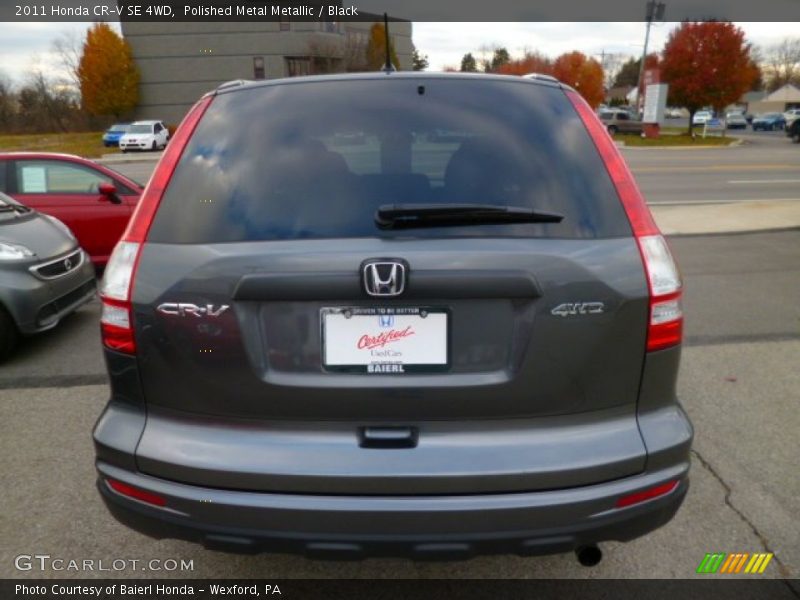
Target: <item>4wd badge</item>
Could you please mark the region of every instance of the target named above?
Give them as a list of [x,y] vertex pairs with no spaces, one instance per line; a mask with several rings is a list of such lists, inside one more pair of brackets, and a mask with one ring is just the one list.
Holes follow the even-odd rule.
[[605,306],[603,302],[583,302],[581,303],[563,303],[552,309],[550,314],[557,316],[565,317],[581,315],[602,314],[604,311]]

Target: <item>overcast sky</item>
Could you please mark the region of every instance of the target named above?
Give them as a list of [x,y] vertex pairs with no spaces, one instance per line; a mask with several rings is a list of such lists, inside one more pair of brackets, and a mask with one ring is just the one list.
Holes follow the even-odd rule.
[[[644,41],[645,23],[414,23],[413,41],[421,52],[429,56],[430,70],[440,70],[447,66],[458,67],[464,52],[477,53],[480,48],[495,45],[505,46],[513,56],[522,54],[525,49],[537,50],[552,58],[566,51],[576,50],[599,57],[602,52],[640,56]],[[0,72],[18,82],[23,80],[26,74],[38,67],[50,75],[59,76],[60,67],[52,49],[53,41],[64,32],[76,32],[81,35],[91,23],[18,23],[0,22]],[[797,23],[738,23],[745,31],[750,41],[758,46],[768,45],[786,37],[799,35]],[[649,49],[656,51],[661,49],[670,30],[678,25],[674,23],[662,23],[653,25]]]

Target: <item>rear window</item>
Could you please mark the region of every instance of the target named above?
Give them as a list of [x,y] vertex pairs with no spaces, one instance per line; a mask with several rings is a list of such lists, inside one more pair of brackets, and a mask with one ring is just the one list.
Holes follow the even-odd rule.
[[[603,163],[579,116],[560,89],[510,79],[506,81],[466,79],[381,77],[376,79],[322,80],[268,85],[222,93],[213,100],[188,144],[165,193],[149,235],[150,241],[174,243],[209,243],[266,240],[365,237],[396,238],[496,236],[586,238],[630,235],[630,228]],[[373,219],[379,205],[407,203],[475,203],[526,207],[565,215],[559,224],[494,224],[381,231]]]

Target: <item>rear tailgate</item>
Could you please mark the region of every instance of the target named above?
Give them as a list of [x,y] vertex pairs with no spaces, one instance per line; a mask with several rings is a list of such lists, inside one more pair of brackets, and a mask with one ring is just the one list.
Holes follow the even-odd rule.
[[[340,91],[325,86],[296,96],[282,89],[248,90],[214,100],[175,173],[140,259],[133,302],[138,353],[149,418],[136,455],[141,471],[174,480],[239,489],[362,494],[461,493],[546,489],[591,484],[641,472],[646,454],[635,419],[648,316],[648,291],[638,248],[603,166],[577,116],[559,89],[521,83],[497,84],[487,92],[433,79],[423,87],[427,109],[437,115],[461,97],[463,113],[482,115],[501,100],[508,114],[490,125],[447,121],[435,131],[426,119],[411,122],[403,135],[369,118],[374,106],[384,105],[394,114],[393,128],[420,114],[403,96],[419,101],[419,86],[399,78],[393,82],[360,81],[361,97],[391,92],[355,107],[363,130],[354,135]],[[399,232],[378,232],[371,219],[378,202],[445,198],[454,190],[455,200],[493,199],[485,181],[497,179],[513,205],[528,201],[565,215],[564,223],[437,228]],[[397,298],[371,298],[364,286],[364,263],[378,258],[407,266],[406,287]],[[299,128],[299,113],[315,142],[298,144],[277,122],[245,131],[223,118],[230,110],[241,116],[233,122],[256,123],[258,115],[277,114]],[[487,165],[486,136],[497,136],[510,148],[501,166]],[[341,131],[330,130],[330,120],[315,120],[309,98],[341,115]],[[343,334],[325,314],[371,314]],[[379,364],[404,364],[403,373],[356,364],[366,352]],[[426,342],[413,349],[397,336],[408,329]],[[522,119],[525,148],[506,119]],[[254,159],[254,144],[276,149],[276,155]],[[403,439],[388,449],[378,437],[388,432]],[[509,173],[519,163],[527,172],[515,180]],[[403,320],[422,311],[436,318]],[[298,164],[316,168],[303,178]],[[391,358],[398,347],[408,354],[402,359]]]
[[[410,264],[409,293],[417,275],[443,276],[438,295],[378,302],[364,297],[357,268],[366,258],[387,253],[380,241],[342,241],[332,253],[325,242],[288,242],[228,245],[216,247],[144,247],[135,301],[141,368],[151,418],[139,448],[140,467],[151,474],[201,483],[213,476],[224,486],[294,491],[314,489],[311,478],[328,491],[332,480],[355,493],[388,491],[391,480],[399,490],[437,492],[475,489],[474,477],[486,477],[480,488],[533,489],[583,484],[631,474],[643,469],[644,451],[634,417],[643,356],[647,301],[645,279],[629,276],[641,263],[633,238],[600,241],[484,240],[478,252],[461,240],[431,241],[401,255]],[[328,371],[322,365],[321,311],[327,307],[442,307],[449,312],[450,369],[444,373],[369,374]],[[400,425],[419,429],[416,449],[366,450],[359,448],[359,428],[370,425]],[[168,303],[231,308],[216,317],[160,313],[154,308]],[[492,285],[525,275],[533,283],[514,298],[492,295]],[[324,288],[299,291],[291,284],[296,277],[342,283],[337,295],[327,295]],[[470,272],[472,285],[448,291],[447,277],[458,272]],[[257,282],[263,273],[271,288],[250,288],[241,300],[242,281]],[[601,303],[603,313],[580,313],[575,305]],[[342,478],[360,480],[359,486],[345,485]]]

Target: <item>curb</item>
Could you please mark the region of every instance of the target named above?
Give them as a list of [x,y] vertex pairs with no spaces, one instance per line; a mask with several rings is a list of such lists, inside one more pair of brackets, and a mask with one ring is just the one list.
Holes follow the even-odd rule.
[[737,138],[736,140],[726,145],[684,145],[662,146],[627,146],[624,141],[615,141],[618,147],[625,150],[646,151],[655,151],[672,150],[676,151],[691,150],[714,150],[738,147],[746,143],[743,139]]

